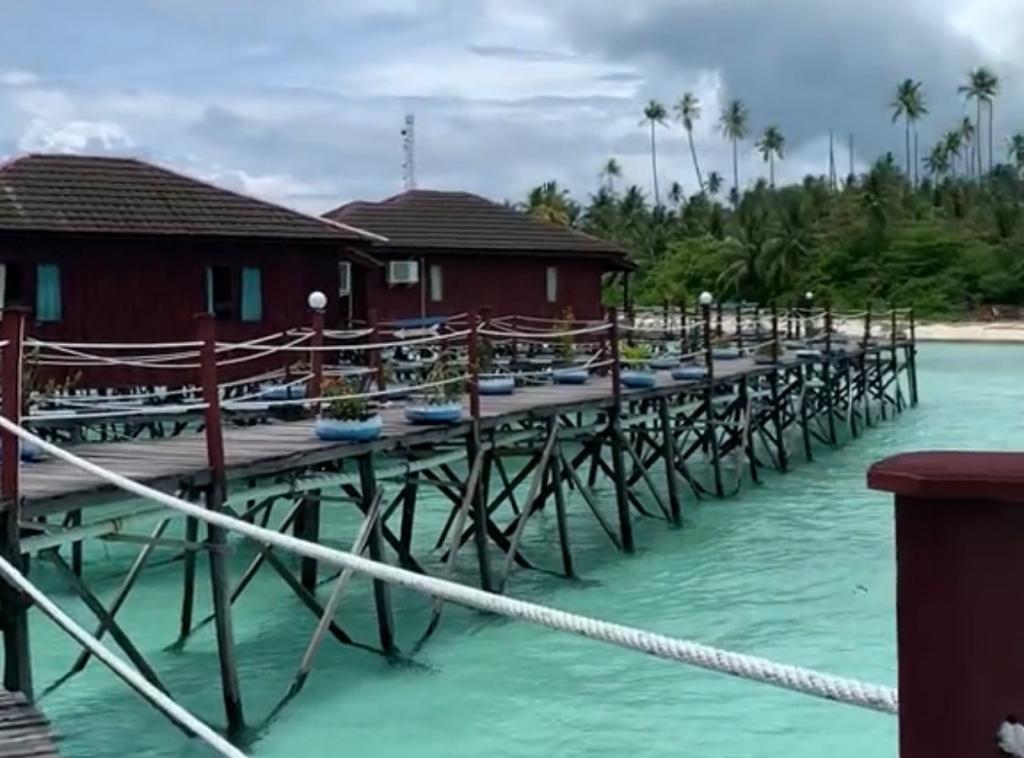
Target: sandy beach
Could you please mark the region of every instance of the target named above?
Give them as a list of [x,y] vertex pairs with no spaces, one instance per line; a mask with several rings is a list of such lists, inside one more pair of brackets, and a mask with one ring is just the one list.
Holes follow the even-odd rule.
[[919,341],[980,342],[1024,343],[1024,321],[1002,321],[996,322],[921,323],[916,326],[916,336]]

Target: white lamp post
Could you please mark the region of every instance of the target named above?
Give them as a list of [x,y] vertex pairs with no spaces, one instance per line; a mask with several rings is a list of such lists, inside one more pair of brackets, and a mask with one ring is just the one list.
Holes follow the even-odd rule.
[[327,296],[321,291],[314,291],[309,294],[307,301],[309,308],[315,311],[321,311],[327,306]]

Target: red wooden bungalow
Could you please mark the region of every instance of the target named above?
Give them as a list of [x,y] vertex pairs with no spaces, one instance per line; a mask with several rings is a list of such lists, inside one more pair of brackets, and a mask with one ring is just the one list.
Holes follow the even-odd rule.
[[606,273],[630,270],[625,251],[612,243],[557,225],[551,224],[470,193],[412,190],[380,202],[353,202],[326,213],[325,217],[382,235],[388,241],[373,248],[372,255],[382,261],[382,267],[354,269],[349,307],[355,315],[372,305],[382,319],[397,320],[449,315],[489,307],[495,315],[518,314],[558,319],[569,307],[578,319],[594,319],[602,317],[602,280]]
[[[356,247],[374,237],[349,226],[286,209],[136,159],[63,155],[28,155],[0,165],[0,305],[24,304],[30,311],[27,333],[40,339],[76,342],[169,342],[195,339],[195,313],[213,311],[219,338],[236,342],[309,323],[307,296],[313,289],[336,294],[352,260],[362,260]],[[89,384],[149,384],[155,381],[143,371],[91,372]],[[339,298],[328,297],[327,324],[339,322]]]

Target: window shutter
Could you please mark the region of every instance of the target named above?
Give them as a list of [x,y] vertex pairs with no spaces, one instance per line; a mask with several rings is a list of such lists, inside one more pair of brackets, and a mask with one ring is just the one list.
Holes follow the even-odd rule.
[[261,269],[253,267],[244,267],[242,273],[241,320],[251,322],[263,320],[262,284]]
[[432,264],[429,268],[429,273],[430,295],[431,302],[438,303],[442,302],[443,298],[443,286],[442,269],[439,264]]
[[55,264],[38,264],[37,269],[36,319],[41,322],[58,322],[62,319],[60,274],[60,268]]
[[546,270],[546,298],[548,303],[557,303],[558,299],[558,268],[554,266],[548,266]]
[[351,263],[346,261],[340,261],[338,264],[338,270],[339,284],[338,291],[339,297],[346,297],[350,295],[352,286],[351,277]]

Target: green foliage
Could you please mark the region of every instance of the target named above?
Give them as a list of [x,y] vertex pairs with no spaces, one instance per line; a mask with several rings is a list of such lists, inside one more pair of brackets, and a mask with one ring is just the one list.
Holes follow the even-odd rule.
[[620,357],[623,362],[632,365],[642,365],[651,359],[652,355],[650,347],[644,344],[636,344],[632,345],[626,344],[621,347],[620,352]]
[[[557,361],[562,364],[571,364],[575,358],[575,343],[573,335],[565,335],[558,338],[555,348],[555,353]],[[566,308],[563,312],[562,316],[554,325],[554,331],[564,333],[573,330],[575,323],[575,316],[572,308]]]
[[438,405],[456,402],[461,398],[464,392],[464,383],[457,380],[460,375],[460,370],[449,351],[443,350],[438,356],[426,377],[426,384],[435,384],[440,385],[428,388],[425,392],[425,400],[429,403]]
[[369,413],[367,398],[358,396],[359,388],[351,382],[342,377],[339,377],[326,382],[322,389],[322,396],[324,400],[322,411],[323,416],[330,419],[355,421],[365,419]]

